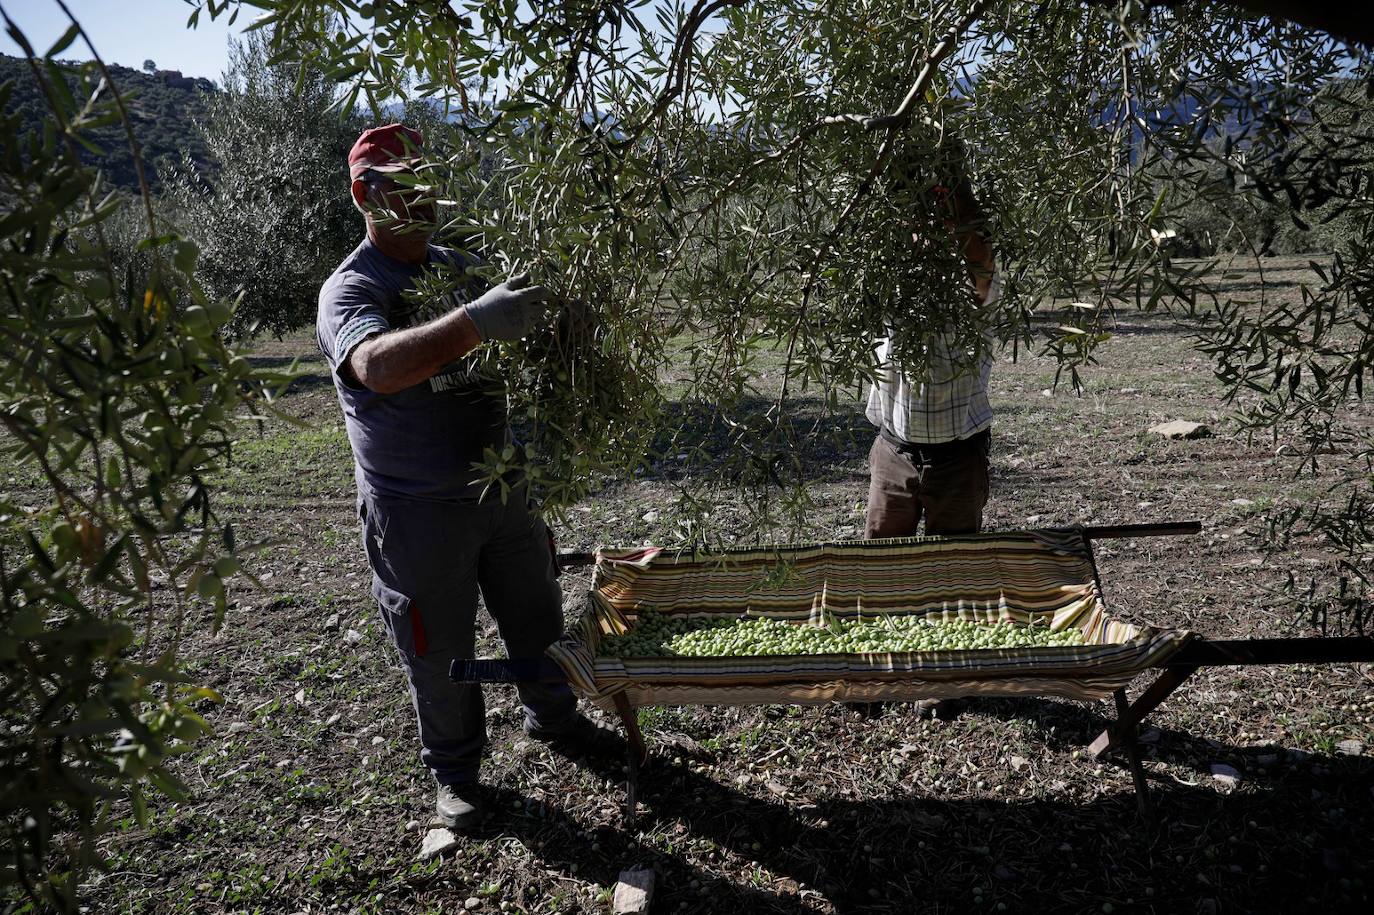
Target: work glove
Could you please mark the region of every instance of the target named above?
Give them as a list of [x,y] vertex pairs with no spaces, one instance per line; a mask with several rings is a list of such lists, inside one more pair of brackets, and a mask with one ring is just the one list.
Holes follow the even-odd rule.
[[527,335],[550,307],[550,292],[542,285],[529,286],[529,274],[521,273],[494,287],[464,307],[482,341],[502,340],[507,341],[517,340]]

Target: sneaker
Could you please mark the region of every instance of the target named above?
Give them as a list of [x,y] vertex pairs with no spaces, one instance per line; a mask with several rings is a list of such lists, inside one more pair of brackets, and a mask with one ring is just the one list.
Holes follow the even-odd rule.
[[523,726],[524,733],[530,738],[545,744],[563,755],[574,756],[584,754],[605,756],[626,751],[624,739],[616,732],[596,723],[579,713],[568,726],[555,731],[532,726],[527,718]]
[[438,788],[436,802],[436,817],[445,827],[462,829],[476,825],[484,814],[481,787],[476,781],[449,785],[441,784]]

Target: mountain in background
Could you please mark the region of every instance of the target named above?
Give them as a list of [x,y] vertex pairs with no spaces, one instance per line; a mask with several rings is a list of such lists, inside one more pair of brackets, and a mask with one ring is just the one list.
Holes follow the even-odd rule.
[[[186,153],[202,171],[213,172],[217,166],[209,157],[194,123],[204,115],[208,101],[219,91],[212,81],[202,78],[187,78],[177,71],[158,70],[147,72],[110,64],[110,72],[129,109],[134,134],[140,144],[149,182],[156,189]],[[21,135],[40,128],[47,107],[27,59],[0,54],[0,84],[13,82],[6,113],[18,110],[23,117]],[[85,149],[79,150],[82,160],[102,169],[109,183],[132,191],[138,184],[134,163],[122,124],[114,124],[91,131],[88,136],[104,151],[100,157]]]

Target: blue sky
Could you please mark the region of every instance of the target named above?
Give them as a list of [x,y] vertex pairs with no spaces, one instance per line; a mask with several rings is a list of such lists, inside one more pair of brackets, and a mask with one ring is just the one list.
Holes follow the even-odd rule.
[[[188,30],[185,24],[194,7],[183,0],[65,0],[70,11],[83,25],[104,61],[139,69],[147,58],[155,61],[159,68],[179,71],[188,76],[204,77],[218,81],[226,66],[228,43],[259,11],[246,10],[232,28],[227,25],[227,14],[212,23],[205,13],[196,29]],[[38,53],[44,53],[66,29],[68,21],[54,0],[0,0],[0,5],[26,35]],[[59,56],[63,59],[89,59],[89,51],[79,39]],[[21,53],[17,44],[0,29],[0,52],[13,55]]]

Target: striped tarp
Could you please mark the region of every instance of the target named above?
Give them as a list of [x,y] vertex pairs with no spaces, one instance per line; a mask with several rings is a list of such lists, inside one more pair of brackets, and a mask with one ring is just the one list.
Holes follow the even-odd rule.
[[[581,694],[608,709],[622,691],[633,705],[807,703],[984,695],[1050,695],[1083,699],[1104,698],[1145,669],[1163,661],[1192,636],[1186,631],[1124,624],[1106,616],[1091,556],[1078,528],[957,536],[821,543],[700,553],[644,549],[599,551],[587,613],[549,652]],[[918,614],[932,620],[1008,621],[1081,630],[1084,645],[959,651],[728,657],[617,658],[597,655],[602,635],[625,631],[645,611],[688,616],[766,616],[803,625],[822,625],[827,615],[846,619]]]

